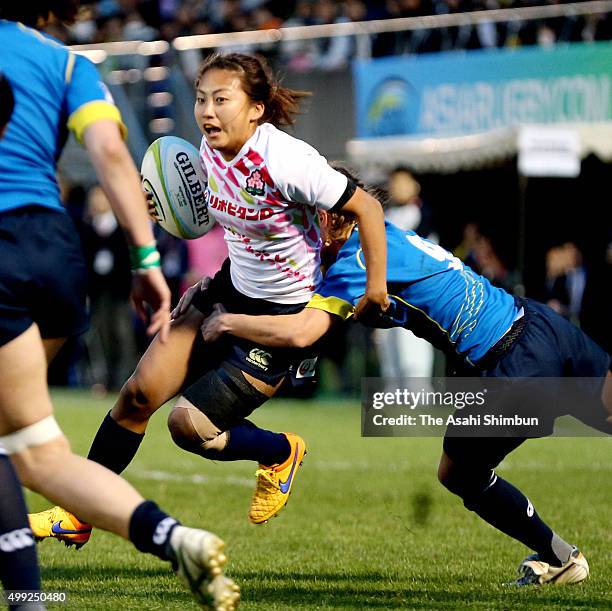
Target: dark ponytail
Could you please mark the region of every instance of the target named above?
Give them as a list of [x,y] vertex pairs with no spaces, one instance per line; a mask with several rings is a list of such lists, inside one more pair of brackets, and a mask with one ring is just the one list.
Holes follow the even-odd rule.
[[200,69],[196,82],[196,88],[205,73],[213,69],[225,70],[238,73],[241,79],[243,89],[249,98],[254,102],[260,102],[264,104],[265,109],[260,123],[269,122],[276,126],[291,125],[295,124],[295,117],[300,111],[299,105],[302,98],[310,96],[310,92],[293,90],[281,86],[275,78],[265,61],[257,57],[243,54],[235,53],[225,55],[216,53],[205,60]]

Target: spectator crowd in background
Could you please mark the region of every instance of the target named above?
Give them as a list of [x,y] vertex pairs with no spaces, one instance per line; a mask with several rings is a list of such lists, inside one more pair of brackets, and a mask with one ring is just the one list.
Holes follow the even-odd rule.
[[[52,26],[52,33],[70,44],[102,43],[123,40],[170,40],[183,35],[221,33],[357,21],[458,13],[482,10],[563,3],[560,0],[267,0],[101,0],[84,10],[78,23],[67,31]],[[344,67],[352,57],[433,52],[437,51],[520,46],[537,44],[545,46],[560,42],[608,40],[612,37],[612,20],[609,14],[600,14],[528,21],[515,21],[497,24],[489,22],[443,29],[408,31],[363,37],[343,37],[287,42],[270,52],[280,54],[280,60],[291,69],[299,71],[315,68],[334,69]]]

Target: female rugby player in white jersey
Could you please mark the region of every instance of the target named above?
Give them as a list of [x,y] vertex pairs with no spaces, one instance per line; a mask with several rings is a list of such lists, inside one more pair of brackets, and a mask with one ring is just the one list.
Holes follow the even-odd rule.
[[388,307],[386,283],[386,243],[383,211],[379,202],[329,165],[313,147],[279,130],[276,126],[292,124],[300,99],[307,94],[281,87],[258,58],[240,54],[214,55],[204,62],[196,83],[195,119],[202,132],[201,161],[208,180],[209,209],[224,229],[230,257],[205,291],[198,292],[187,311],[174,320],[167,343],[154,340],[100,427],[88,457],[119,473],[127,466],[136,453],[151,415],[170,398],[181,394],[167,420],[173,439],[181,448],[214,460],[253,460],[259,463],[257,486],[248,517],[252,523],[264,523],[284,506],[306,447],[303,440],[295,434],[265,431],[245,418],[274,394],[287,374],[300,378],[312,376],[317,355],[309,350],[277,350],[232,337],[204,349],[198,329],[215,302],[223,303],[229,311],[256,314],[289,314],[302,310],[320,281],[320,236],[317,209],[350,211],[361,221],[360,237],[367,269],[366,293],[357,308],[357,317],[366,309]]
[[[0,3],[0,68],[14,89],[14,110],[0,144],[0,449],[0,574],[6,589],[40,590],[33,552],[33,541],[19,487],[5,456],[9,454],[24,484],[57,503],[61,503],[89,522],[131,540],[139,550],[153,553],[173,564],[199,600],[226,611],[234,608],[238,598],[237,587],[222,575],[222,542],[210,533],[181,526],[152,502],[144,500],[131,485],[107,469],[74,454],[55,420],[47,386],[47,365],[68,336],[83,332],[87,322],[85,307],[86,270],[78,235],[60,200],[56,176],[56,163],[70,128],[83,144],[130,243],[135,271],[132,296],[142,313],[147,303],[154,312],[149,330],[169,334],[170,293],[159,268],[159,261],[136,168],[122,139],[125,131],[120,114],[90,61],[71,52],[66,46],[32,28],[52,17],[70,22],[77,12],[79,0],[33,0],[19,3]],[[74,544],[81,544],[79,537],[89,538],[89,530],[50,515],[44,532],[69,533]],[[13,605],[26,607],[40,609],[42,605],[21,598]],[[8,95],[5,90],[0,106],[4,106]]]

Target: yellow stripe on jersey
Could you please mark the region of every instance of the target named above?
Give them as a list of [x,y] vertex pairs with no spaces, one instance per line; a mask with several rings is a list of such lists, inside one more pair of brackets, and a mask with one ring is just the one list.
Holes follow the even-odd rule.
[[127,138],[127,129],[123,122],[118,108],[114,105],[108,102],[101,100],[94,100],[83,105],[70,115],[68,122],[69,129],[73,131],[78,141],[82,143],[82,137],[85,129],[93,123],[100,120],[113,120],[118,123],[123,139]]
[[354,308],[352,304],[334,296],[326,297],[316,294],[314,294],[310,301],[307,303],[306,307],[322,310],[338,316],[344,320],[346,320],[354,314]]

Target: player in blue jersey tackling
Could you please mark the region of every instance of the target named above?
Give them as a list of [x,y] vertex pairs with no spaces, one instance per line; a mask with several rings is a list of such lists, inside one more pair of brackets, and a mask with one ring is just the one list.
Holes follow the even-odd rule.
[[[78,545],[78,536],[89,538],[90,526],[84,526],[81,519],[131,540],[140,551],[151,553],[170,563],[203,606],[227,611],[236,608],[239,589],[221,572],[225,561],[222,541],[210,532],[183,527],[154,503],[143,499],[130,484],[102,466],[73,454],[55,419],[47,385],[47,366],[68,337],[83,331],[87,323],[85,308],[86,268],[76,230],[60,201],[55,168],[69,129],[84,145],[130,244],[134,272],[132,299],[143,317],[147,306],[153,311],[148,332],[159,332],[162,341],[168,336],[170,292],[163,278],[137,170],[124,143],[125,129],[118,110],[91,62],[33,28],[52,17],[70,22],[77,12],[78,0],[34,0],[0,4],[0,67],[14,91],[14,109],[0,144],[0,475],[0,576],[6,589],[37,590],[41,587],[31,536],[68,536]],[[24,485],[77,514],[74,522],[48,514],[48,519],[30,530],[19,484],[5,455],[9,455]],[[5,82],[1,83],[0,117],[7,120],[11,97]]]
[[[586,335],[545,306],[527,299],[516,299],[472,271],[450,253],[410,231],[403,231],[388,222],[386,229],[388,244],[388,285],[392,307],[371,324],[375,326],[401,326],[409,329],[444,351],[449,359],[460,366],[462,375],[512,378],[569,376],[596,379],[597,393],[594,410],[579,404],[572,415],[603,432],[612,433],[612,376],[609,371],[610,357]],[[504,457],[525,441],[526,437],[455,437],[447,430],[438,478],[446,488],[462,498],[465,506],[502,532],[522,542],[536,552],[521,563],[517,585],[580,582],[588,577],[589,567],[582,553],[559,536],[542,520],[525,495],[493,471]],[[287,316],[252,316],[224,313],[220,308],[202,324],[204,340],[213,342],[226,333],[270,346],[308,346],[325,334],[335,321],[350,318],[365,286],[365,268],[359,247],[357,222],[349,214],[320,212],[321,225],[330,264],[322,284],[306,308],[299,313]],[[196,284],[179,305],[179,310],[186,309]]]

